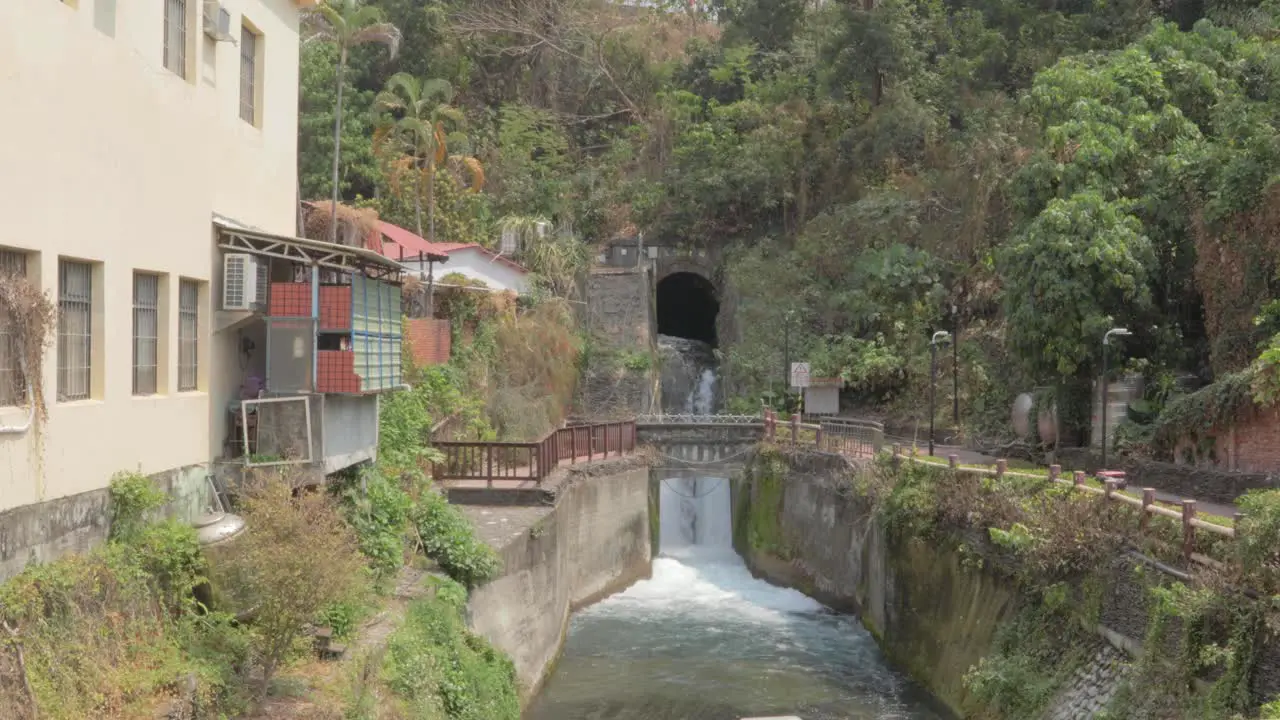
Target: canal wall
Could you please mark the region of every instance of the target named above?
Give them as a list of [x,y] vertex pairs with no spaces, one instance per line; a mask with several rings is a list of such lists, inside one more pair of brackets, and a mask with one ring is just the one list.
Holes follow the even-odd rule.
[[502,576],[471,592],[468,608],[471,628],[512,657],[521,687],[522,704],[536,695],[561,652],[572,611],[621,590],[649,575],[652,557],[649,512],[649,468],[642,456],[598,463],[569,470],[570,476],[558,485],[554,506],[537,508],[471,506],[464,509],[483,537],[497,548],[503,563]]
[[[1065,720],[1092,718],[1102,712],[1136,671],[1152,626],[1151,586],[1169,581],[1168,572],[1136,555],[1122,555],[1092,571],[1081,583],[1064,583],[1062,604],[1069,609],[1061,627],[1029,627],[1029,631],[1047,633],[1051,652],[1061,657],[1060,677],[1033,713],[990,713],[965,676],[992,658],[1009,657],[1008,632],[1002,647],[1000,629],[1025,621],[1027,608],[1045,604],[1046,596],[1028,593],[1019,583],[1017,561],[993,545],[985,533],[956,528],[925,533],[893,533],[858,483],[859,474],[871,471],[835,455],[765,451],[756,454],[734,492],[735,546],[756,575],[774,583],[798,589],[836,609],[857,614],[893,664],[908,673],[958,716]],[[1257,698],[1273,697],[1278,688],[1275,671],[1276,642],[1261,643],[1247,691]],[[1181,630],[1163,634],[1159,653],[1173,659],[1181,657]],[[998,681],[1013,676],[1006,665],[990,674]],[[1039,678],[1030,675],[1014,683],[1024,685]],[[1178,627],[1178,618],[1167,618],[1169,627]],[[1142,717],[1200,717],[1156,714]]]

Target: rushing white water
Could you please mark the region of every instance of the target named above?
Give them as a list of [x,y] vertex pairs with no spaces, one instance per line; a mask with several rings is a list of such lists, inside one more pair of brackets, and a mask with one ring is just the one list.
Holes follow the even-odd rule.
[[[927,697],[887,666],[871,636],[852,618],[837,615],[804,594],[755,579],[733,548],[731,483],[730,478],[674,472],[662,480],[659,490],[660,552],[653,562],[651,577],[579,613],[573,620],[564,654],[543,692],[526,712],[525,720],[737,720],[744,717],[794,714],[806,720],[938,720]],[[664,352],[676,354],[675,362],[663,362],[663,393],[667,412],[707,413],[716,412],[716,376],[713,358],[703,344],[663,337]]]

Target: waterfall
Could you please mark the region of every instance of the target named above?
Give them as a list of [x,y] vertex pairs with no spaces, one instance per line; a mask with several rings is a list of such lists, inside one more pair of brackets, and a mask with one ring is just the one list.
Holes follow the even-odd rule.
[[689,413],[700,414],[711,414],[718,410],[717,361],[711,345],[695,340],[660,335],[657,340],[662,363],[662,408],[664,413],[673,414]]
[[665,556],[678,557],[694,553],[706,555],[732,554],[731,498],[729,479],[719,477],[668,477],[662,481],[660,496],[660,553]]

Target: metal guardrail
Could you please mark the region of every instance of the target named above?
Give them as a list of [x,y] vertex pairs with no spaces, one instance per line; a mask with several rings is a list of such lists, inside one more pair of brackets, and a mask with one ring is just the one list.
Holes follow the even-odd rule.
[[635,422],[640,425],[660,425],[669,424],[698,425],[733,424],[750,425],[763,424],[765,419],[760,415],[726,414],[648,414],[637,416]]

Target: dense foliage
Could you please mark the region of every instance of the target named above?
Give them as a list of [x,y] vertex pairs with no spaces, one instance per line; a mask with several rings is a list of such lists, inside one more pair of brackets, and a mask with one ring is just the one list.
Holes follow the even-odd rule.
[[[1061,413],[1072,428],[1087,426],[1087,385],[1100,369],[1102,331],[1117,324],[1135,330],[1115,354],[1143,358],[1146,375],[1192,372],[1204,380],[1248,366],[1277,327],[1253,319],[1277,291],[1279,197],[1270,190],[1280,166],[1274,3],[1267,0],[1009,2],[1005,0],[870,0],[848,3],[746,0],[628,6],[601,0],[367,0],[404,33],[396,60],[377,47],[353,47],[348,67],[341,182],[346,199],[374,204],[391,220],[413,228],[421,201],[373,150],[374,99],[396,72],[452,86],[469,155],[484,169],[485,187],[477,194],[465,164],[444,162],[433,187],[438,237],[495,244],[504,218],[545,218],[575,242],[600,243],[641,231],[651,238],[726,251],[725,279],[735,289],[725,351],[731,394],[754,397],[781,381],[783,323],[790,324],[792,352],[846,377],[851,394],[919,420],[928,374],[928,335],[937,328],[960,331],[957,367],[966,425],[1005,419],[1013,392],[1056,387]],[[315,42],[304,46],[301,157],[305,197],[327,194],[336,60],[332,46]],[[951,383],[943,383],[939,407],[950,407]]]

